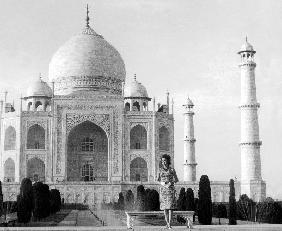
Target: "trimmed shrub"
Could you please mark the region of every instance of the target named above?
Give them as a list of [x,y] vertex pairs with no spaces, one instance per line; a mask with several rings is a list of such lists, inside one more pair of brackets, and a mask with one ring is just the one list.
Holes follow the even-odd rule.
[[122,191],[121,193],[120,191],[118,200],[117,205],[117,209],[122,210],[124,210],[124,197]]
[[31,180],[28,178],[24,178],[21,183],[20,189],[20,193],[17,197],[17,214],[18,222],[21,223],[27,223],[30,221],[33,207],[33,201],[32,184]]
[[136,204],[135,202],[136,206],[136,209],[139,211],[144,211],[145,209],[145,190],[143,185],[139,185],[137,188],[137,193]]
[[246,194],[242,194],[244,195],[241,195],[238,202],[237,203],[237,215],[238,219],[242,220],[253,221],[255,220],[255,215],[256,205]]
[[221,218],[226,218],[227,216],[227,210],[225,205],[221,203],[217,205],[217,217],[219,220],[219,224],[221,224],[220,219]]
[[128,210],[133,210],[134,208],[134,195],[132,191],[130,190],[129,189],[126,193],[125,200],[125,209]]
[[212,209],[211,192],[210,183],[209,179],[207,175],[202,175],[200,179],[199,186],[199,191],[198,195],[199,199],[198,204],[198,219],[201,224],[206,225],[210,225],[212,220]]
[[186,210],[189,211],[195,211],[194,194],[193,190],[191,188],[187,188],[186,193]]
[[2,215],[4,211],[3,210],[3,198],[2,187],[2,183],[0,180],[0,217]]
[[46,217],[50,214],[50,201],[49,186],[40,182],[35,182],[32,187],[33,191],[34,202],[33,217],[35,221],[39,220]]
[[151,203],[150,198],[150,191],[151,191],[148,187],[145,191],[145,195],[144,208],[145,211],[151,211],[151,206],[150,201]]
[[266,198],[264,201],[257,204],[257,221],[267,223],[277,224],[281,224],[282,222],[282,209],[281,205],[277,202],[276,202],[271,198]]
[[148,210],[151,211],[159,211],[160,209],[159,194],[155,189],[151,189],[153,190],[150,190],[147,198],[149,206],[148,205]]
[[229,185],[230,189],[229,198],[229,211],[228,213],[229,225],[236,225],[237,223],[236,219],[237,215],[236,203],[235,194],[234,180],[232,179],[230,179]]
[[185,188],[182,187],[180,190],[179,196],[177,202],[177,209],[181,211],[185,211],[186,209],[186,197]]
[[59,190],[55,189],[51,189],[50,192],[50,213],[54,213],[58,212],[61,208],[61,198]]

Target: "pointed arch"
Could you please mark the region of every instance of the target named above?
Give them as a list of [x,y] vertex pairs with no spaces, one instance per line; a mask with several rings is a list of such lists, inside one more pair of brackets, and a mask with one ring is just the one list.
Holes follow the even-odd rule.
[[169,151],[170,149],[170,134],[168,128],[167,128],[164,126],[162,126],[159,130],[159,150],[165,151]]
[[133,106],[133,111],[140,111],[140,106],[139,102],[135,101],[132,106]]
[[15,180],[15,163],[13,159],[11,158],[9,158],[5,161],[4,166],[4,181],[7,182],[14,182]]
[[26,144],[27,149],[45,149],[45,129],[41,126],[37,124],[33,124],[28,130],[27,137],[27,146]]
[[140,157],[137,157],[131,161],[130,166],[130,181],[142,181],[147,182],[148,180],[148,172],[147,163],[144,159]]
[[4,149],[5,150],[15,150],[16,148],[16,131],[14,127],[13,126],[9,126],[6,130],[5,132]]
[[28,160],[27,165],[27,177],[31,179],[33,181],[45,181],[45,166],[44,162],[40,159],[36,157],[33,158]]
[[147,132],[144,126],[138,124],[131,129],[130,134],[130,149],[147,149]]
[[84,121],[73,128],[69,133],[67,143],[67,181],[91,181],[95,180],[100,181],[108,181],[108,138],[106,132],[99,126],[89,121]]

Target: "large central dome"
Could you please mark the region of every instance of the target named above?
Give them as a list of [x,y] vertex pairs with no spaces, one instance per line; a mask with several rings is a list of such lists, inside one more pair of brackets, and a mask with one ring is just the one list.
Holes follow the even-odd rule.
[[67,95],[79,90],[94,91],[93,92],[114,94],[122,95],[122,82],[124,82],[126,73],[124,63],[118,51],[111,45],[100,35],[95,32],[87,23],[86,28],[79,34],[74,36],[61,47],[58,50],[53,56],[49,65],[49,80],[55,82],[55,94],[60,95]]

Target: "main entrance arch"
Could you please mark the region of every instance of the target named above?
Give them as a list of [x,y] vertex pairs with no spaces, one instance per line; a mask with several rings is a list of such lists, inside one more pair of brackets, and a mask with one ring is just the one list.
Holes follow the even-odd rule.
[[108,139],[106,134],[104,130],[99,126],[89,121],[85,121],[72,129],[69,134],[67,144],[67,181],[108,181]]

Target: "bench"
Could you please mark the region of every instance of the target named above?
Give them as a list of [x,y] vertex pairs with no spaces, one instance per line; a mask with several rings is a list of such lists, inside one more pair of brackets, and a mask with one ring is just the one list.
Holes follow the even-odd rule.
[[[133,216],[151,215],[163,215],[164,217],[164,212],[162,211],[125,211],[125,213],[127,217],[127,228],[129,229],[133,229]],[[194,211],[173,211],[173,215],[179,215],[184,217],[187,221],[187,228],[192,229],[193,229],[193,219]]]

